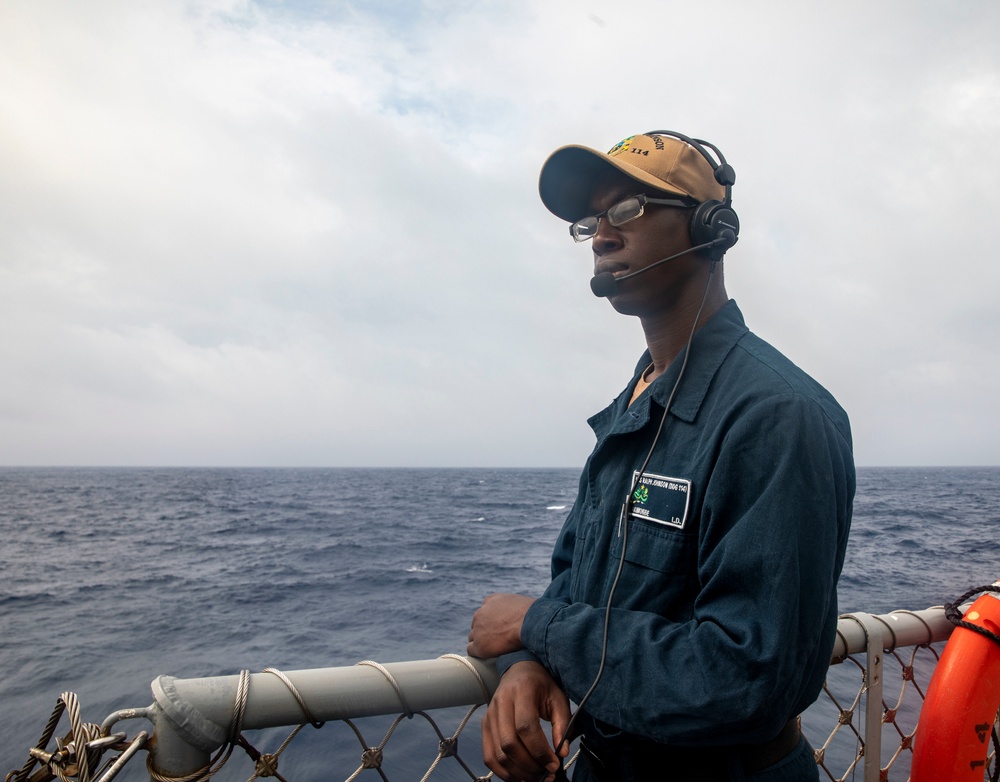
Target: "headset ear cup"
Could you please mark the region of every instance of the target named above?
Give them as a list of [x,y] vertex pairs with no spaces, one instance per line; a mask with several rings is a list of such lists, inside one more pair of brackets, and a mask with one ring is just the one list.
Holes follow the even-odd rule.
[[713,241],[715,237],[711,234],[710,221],[712,212],[724,204],[717,200],[710,200],[701,203],[697,206],[692,216],[690,224],[690,235],[693,245],[698,245]]
[[698,205],[692,217],[690,225],[690,234],[693,245],[704,244],[722,239],[727,241],[701,251],[702,255],[715,261],[721,260],[726,251],[738,241],[739,227],[739,220],[734,210],[721,201],[709,200]]

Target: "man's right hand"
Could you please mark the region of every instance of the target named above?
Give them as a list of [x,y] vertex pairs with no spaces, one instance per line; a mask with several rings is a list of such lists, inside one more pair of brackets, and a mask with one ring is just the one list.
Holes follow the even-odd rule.
[[[503,675],[482,722],[483,761],[496,775],[507,782],[538,782],[543,778],[551,781],[569,749],[567,742],[560,748],[558,757],[552,747],[558,747],[564,735],[570,719],[569,701],[547,670],[537,662],[523,661],[515,664]],[[552,744],[550,747],[540,723],[542,718],[552,724]]]

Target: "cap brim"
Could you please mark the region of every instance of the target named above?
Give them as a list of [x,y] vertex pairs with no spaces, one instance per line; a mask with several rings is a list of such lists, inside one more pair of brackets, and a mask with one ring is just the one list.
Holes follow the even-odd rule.
[[690,198],[689,194],[665,190],[663,181],[649,173],[591,148],[579,145],[569,145],[556,149],[543,164],[539,179],[539,192],[542,202],[553,214],[570,223],[585,216],[591,211],[590,200],[595,182],[603,175],[610,171],[617,171],[634,180],[659,192],[666,192]]

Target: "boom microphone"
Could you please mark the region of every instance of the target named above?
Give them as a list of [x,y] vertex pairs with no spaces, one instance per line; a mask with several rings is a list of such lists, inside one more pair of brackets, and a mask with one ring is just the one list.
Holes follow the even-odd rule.
[[594,276],[590,283],[591,291],[598,297],[611,297],[616,291],[619,283],[642,274],[659,266],[682,256],[709,248],[724,245],[728,248],[735,244],[736,238],[735,232],[727,229],[722,231],[720,236],[712,241],[691,247],[685,250],[657,261],[639,270],[617,277],[612,272],[603,272]]

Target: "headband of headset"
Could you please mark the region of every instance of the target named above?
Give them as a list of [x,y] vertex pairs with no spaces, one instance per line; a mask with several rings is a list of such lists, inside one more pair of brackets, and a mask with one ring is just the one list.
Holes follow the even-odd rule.
[[[692,217],[689,228],[693,245],[716,243],[711,247],[701,252],[713,261],[720,260],[728,249],[738,241],[739,229],[739,219],[732,207],[732,187],[737,179],[735,171],[718,148],[709,142],[699,139],[695,139],[674,131],[666,130],[654,130],[643,134],[649,136],[668,136],[678,139],[692,147],[704,157],[712,168],[715,180],[725,188],[725,197],[723,201],[712,199],[699,204]],[[714,151],[715,157],[710,154],[707,147]]]

